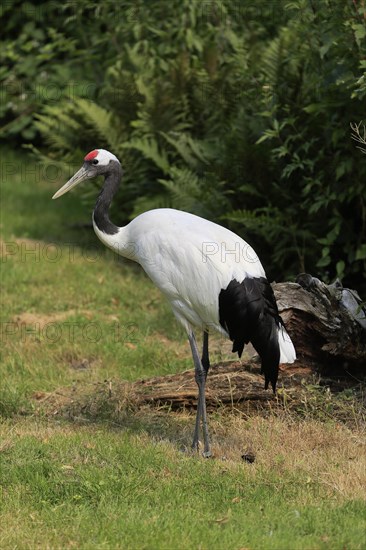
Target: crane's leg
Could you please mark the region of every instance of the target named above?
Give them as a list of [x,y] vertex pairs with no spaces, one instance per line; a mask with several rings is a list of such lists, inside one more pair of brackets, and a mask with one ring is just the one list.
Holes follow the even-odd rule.
[[[201,363],[203,367],[205,376],[205,380],[206,382],[208,372],[210,367],[208,345],[208,332],[204,330],[203,335],[203,347],[202,354]],[[195,424],[195,428],[192,446],[193,449],[198,449],[199,439],[199,434],[201,415],[201,407],[202,409],[201,398],[199,394],[197,409],[197,412]]]
[[202,420],[202,425],[204,444],[203,457],[210,457],[211,455],[208,432],[205,393],[205,387],[207,372],[203,366],[199,356],[196,340],[193,331],[188,336],[191,348],[195,369],[195,377],[199,392],[198,401],[195,431],[192,446],[194,449],[198,449],[198,436],[200,420]]
[[207,379],[207,375],[210,367],[209,354],[208,343],[209,335],[207,331],[203,331],[203,342],[202,361],[202,365],[204,369],[206,377]]

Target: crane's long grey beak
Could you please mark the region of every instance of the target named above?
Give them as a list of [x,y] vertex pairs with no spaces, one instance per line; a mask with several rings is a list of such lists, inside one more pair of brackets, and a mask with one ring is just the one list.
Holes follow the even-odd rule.
[[78,170],[70,179],[67,183],[62,186],[53,196],[52,199],[54,199],[58,198],[86,179],[92,176],[84,166]]

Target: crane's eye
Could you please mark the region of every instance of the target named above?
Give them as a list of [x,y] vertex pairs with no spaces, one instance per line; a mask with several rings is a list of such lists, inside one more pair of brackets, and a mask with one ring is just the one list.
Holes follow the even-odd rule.
[[97,165],[99,163],[98,159],[94,159],[92,162],[93,165]]

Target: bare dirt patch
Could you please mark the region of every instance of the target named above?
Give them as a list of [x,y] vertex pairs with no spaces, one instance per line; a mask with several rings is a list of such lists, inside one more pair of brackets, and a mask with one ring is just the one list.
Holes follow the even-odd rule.
[[24,245],[39,246],[45,243],[42,241],[38,241],[33,239],[25,238],[17,238],[13,237],[6,240],[0,237],[0,255],[3,257],[14,255],[15,250],[11,245],[15,244],[16,245]]
[[61,312],[57,312],[50,314],[37,313],[29,312],[24,312],[16,315],[12,318],[12,322],[19,324],[17,325],[37,326],[41,329],[50,324],[57,322],[61,322],[66,320],[70,317],[77,315],[81,315],[89,319],[93,319],[93,312],[89,310],[78,310],[73,309]]
[[[40,330],[51,324],[65,321],[69,318],[75,316],[82,316],[89,320],[93,320],[95,317],[95,312],[87,309],[70,309],[70,310],[48,314],[33,312],[23,312],[16,315],[10,320],[18,325],[33,326],[37,326]],[[118,317],[115,315],[109,314],[101,316],[108,322],[118,322]]]

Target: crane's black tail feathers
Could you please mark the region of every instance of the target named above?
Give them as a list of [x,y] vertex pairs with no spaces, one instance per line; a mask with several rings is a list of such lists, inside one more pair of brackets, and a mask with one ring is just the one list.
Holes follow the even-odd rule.
[[240,284],[236,279],[232,280],[226,289],[221,290],[219,297],[219,320],[221,325],[228,333],[233,345],[232,351],[237,352],[240,358],[245,345],[250,341],[261,358],[261,372],[265,378],[265,389],[267,389],[270,382],[274,392],[275,392],[278,375],[280,357],[279,330],[283,323],[278,311],[276,300],[271,286],[264,277],[257,278],[245,278]]

